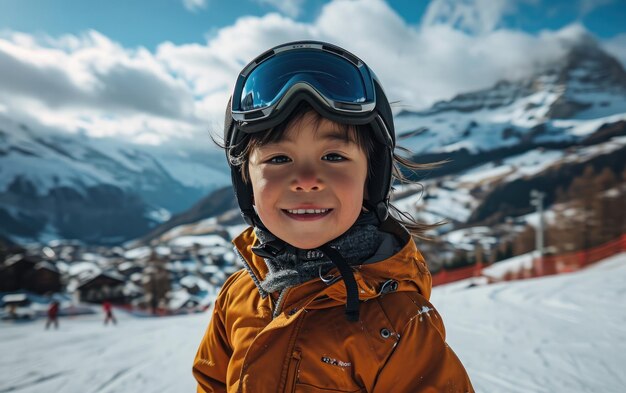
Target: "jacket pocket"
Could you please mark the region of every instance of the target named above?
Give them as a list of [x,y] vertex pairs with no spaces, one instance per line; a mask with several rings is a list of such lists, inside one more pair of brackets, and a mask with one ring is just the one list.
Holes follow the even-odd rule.
[[294,393],[366,393],[366,389],[360,389],[348,392],[347,391],[330,389],[316,387],[311,385],[296,383]]
[[295,348],[291,356],[289,364],[288,369],[286,384],[285,393],[295,393],[296,382],[298,377],[298,373],[301,359],[301,351]]

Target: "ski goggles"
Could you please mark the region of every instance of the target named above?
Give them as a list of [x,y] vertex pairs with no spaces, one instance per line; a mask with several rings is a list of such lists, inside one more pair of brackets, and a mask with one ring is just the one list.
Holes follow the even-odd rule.
[[231,110],[232,118],[243,126],[265,121],[281,110],[281,104],[289,102],[295,94],[306,94],[327,110],[341,116],[358,117],[372,113],[376,107],[376,98],[373,73],[364,62],[343,49],[324,43],[308,41],[286,44],[272,49],[259,56],[242,70],[237,80],[231,102]]

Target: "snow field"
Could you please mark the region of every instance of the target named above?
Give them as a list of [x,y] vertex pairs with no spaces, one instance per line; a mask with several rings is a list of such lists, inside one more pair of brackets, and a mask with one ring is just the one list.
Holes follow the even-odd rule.
[[[443,317],[447,331],[447,341],[465,365],[477,392],[550,392],[623,392],[626,378],[621,370],[626,362],[626,306],[626,253],[621,253],[582,271],[565,275],[467,288],[468,282],[458,282],[435,288],[431,301]],[[210,313],[164,318],[139,318],[117,311],[118,326],[103,326],[103,314],[60,319],[60,330],[44,331],[44,320],[20,324],[0,322],[0,393],[33,393],[37,392],[100,393],[149,391],[154,392],[192,392],[196,387],[190,370],[194,355],[210,317]]]
[[447,341],[465,364],[477,392],[604,392],[623,392],[626,381],[622,367],[626,360],[626,309],[623,305],[626,300],[626,253],[622,253],[576,273],[465,289],[458,282],[435,288],[431,300],[443,316],[447,331]]
[[194,356],[210,317],[210,313],[198,314],[181,317],[157,318],[136,318],[120,311],[114,311],[119,325],[103,325],[104,316],[100,314],[71,318],[60,318],[59,329],[44,330],[45,320],[39,320],[33,323],[12,325],[3,323],[0,329],[0,392],[31,393],[47,392],[78,393],[137,392],[141,391],[160,392],[195,392],[195,383],[191,371]]

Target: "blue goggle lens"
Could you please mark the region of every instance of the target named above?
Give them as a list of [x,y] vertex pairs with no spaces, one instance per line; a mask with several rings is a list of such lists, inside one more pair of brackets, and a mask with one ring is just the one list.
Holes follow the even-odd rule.
[[247,77],[242,88],[238,110],[246,111],[264,108],[270,106],[295,84],[301,82],[307,83],[317,90],[320,94],[334,101],[358,104],[364,103],[367,99],[367,92],[361,72],[357,66],[345,59],[335,55],[321,51],[295,50],[277,54],[258,65]]

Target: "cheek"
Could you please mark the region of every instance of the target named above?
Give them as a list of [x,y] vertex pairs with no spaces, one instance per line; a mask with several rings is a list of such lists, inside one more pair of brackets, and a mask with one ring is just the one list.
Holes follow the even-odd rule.
[[367,178],[364,182],[363,189],[363,199],[367,200],[368,199],[369,199],[368,187],[368,183]]
[[253,191],[253,198],[256,206],[267,204],[271,204],[278,189],[278,182],[281,178],[281,177],[273,175],[258,168],[250,168],[250,181]]
[[359,210],[365,196],[366,188],[366,174],[359,171],[353,171],[337,177],[334,180],[338,194],[341,194],[341,199],[347,202],[351,206],[355,205],[359,207]]
[[261,195],[260,195],[264,186],[264,182],[261,174],[259,169],[253,165],[249,164],[248,167],[248,180],[252,188],[253,194],[253,203],[262,200]]
[[281,176],[272,175],[269,171],[263,171],[259,170],[252,174],[251,172],[250,182],[255,193],[261,194],[265,194],[270,193],[277,188],[282,178]]

